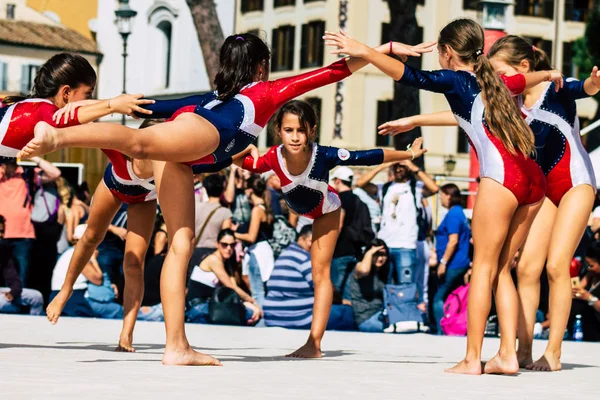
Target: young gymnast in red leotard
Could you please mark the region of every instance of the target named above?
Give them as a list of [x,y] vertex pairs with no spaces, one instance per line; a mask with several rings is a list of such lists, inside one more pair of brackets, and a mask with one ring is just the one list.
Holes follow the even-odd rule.
[[[170,121],[139,131],[113,124],[98,123],[60,129],[41,123],[36,128],[36,137],[20,152],[24,156],[43,154],[66,147],[112,148],[137,159],[164,160],[168,163],[153,163],[159,199],[169,234],[169,251],[165,260],[161,280],[161,296],[165,318],[167,341],[162,363],[172,365],[220,365],[218,360],[192,350],[184,331],[185,273],[193,248],[194,226],[194,202],[191,165],[208,165],[223,167],[232,161],[232,155],[241,153],[256,137],[276,110],[287,101],[309,91],[340,80],[367,64],[364,60],[355,58],[343,59],[325,67],[293,77],[268,81],[270,52],[266,44],[253,33],[229,36],[220,50],[220,69],[215,79],[217,90],[202,96],[197,96],[178,101],[158,102],[149,108],[155,117],[171,117]],[[432,43],[416,46],[398,46],[396,53],[401,56],[416,56],[431,50]],[[388,51],[388,44],[378,50]]]

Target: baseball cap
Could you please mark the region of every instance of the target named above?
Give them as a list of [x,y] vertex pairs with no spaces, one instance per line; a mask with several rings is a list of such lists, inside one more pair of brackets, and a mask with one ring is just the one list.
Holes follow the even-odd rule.
[[336,169],[333,173],[331,179],[339,179],[343,181],[352,181],[354,174],[354,172],[350,168],[345,166],[341,166]]

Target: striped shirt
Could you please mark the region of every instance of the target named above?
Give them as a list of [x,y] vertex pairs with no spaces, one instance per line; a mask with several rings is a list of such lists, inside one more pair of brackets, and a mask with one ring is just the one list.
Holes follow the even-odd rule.
[[279,258],[275,261],[275,265],[267,285],[267,295],[263,306],[265,325],[270,326],[276,326],[290,328],[309,328],[312,321],[312,311],[314,300],[314,291],[311,268],[310,253],[295,243],[293,243],[282,252]]

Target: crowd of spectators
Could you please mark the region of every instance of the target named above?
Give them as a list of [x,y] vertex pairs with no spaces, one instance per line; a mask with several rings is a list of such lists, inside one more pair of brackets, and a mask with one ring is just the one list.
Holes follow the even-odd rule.
[[[469,280],[472,254],[470,223],[464,211],[465,198],[458,187],[451,183],[438,187],[434,179],[413,163],[404,162],[373,168],[356,177],[353,169],[341,166],[333,172],[330,183],[339,194],[342,205],[341,229],[331,266],[334,301],[327,329],[383,332],[388,326],[384,293],[388,284],[414,284],[416,289],[416,305],[424,323],[434,332],[441,334],[440,320],[445,316],[444,304],[450,294]],[[281,185],[276,174],[253,175],[234,166],[222,173],[194,176],[196,203],[196,244],[189,267],[186,317],[189,322],[211,323],[211,300],[224,287],[239,299],[243,325],[261,325],[300,329],[311,327],[314,288],[311,271],[312,228],[310,219],[291,214],[283,200]],[[61,171],[45,160],[36,158],[34,168],[24,168],[14,163],[0,163],[0,312],[39,315],[61,287],[76,243],[83,233],[89,213],[90,196],[86,186],[73,186],[61,176]],[[122,306],[124,243],[127,231],[127,208],[125,204],[115,215],[105,238],[77,281],[63,315],[103,318],[123,318]],[[600,212],[597,208],[576,257],[580,261],[578,286],[574,284],[571,327],[576,315],[582,315],[585,340],[600,341],[600,304],[589,301],[600,295],[600,243],[594,233],[600,229]],[[144,270],[145,293],[138,319],[160,321],[163,317],[160,296],[160,276],[166,253],[169,234],[158,210],[155,228]],[[549,327],[542,298],[538,335]],[[438,196],[437,227],[432,224],[434,194]],[[379,175],[388,175],[382,184],[373,182]]]

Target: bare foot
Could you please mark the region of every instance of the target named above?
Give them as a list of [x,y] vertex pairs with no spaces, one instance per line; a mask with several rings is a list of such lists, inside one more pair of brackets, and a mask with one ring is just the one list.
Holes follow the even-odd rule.
[[56,296],[48,306],[46,310],[48,320],[52,325],[56,324],[66,304],[72,293],[66,290],[61,289]]
[[516,354],[513,354],[509,356],[501,356],[499,353],[486,363],[485,362],[484,373],[487,374],[500,374],[513,375],[518,373],[519,369],[519,363]]
[[125,336],[121,335],[117,347],[115,348],[115,352],[135,352],[135,349],[132,345],[132,337],[130,334],[129,336],[125,335]]
[[41,121],[36,124],[34,131],[34,138],[27,143],[23,149],[17,153],[17,158],[30,158],[36,156],[41,156],[53,152],[57,147],[57,129],[45,122]]
[[526,366],[527,370],[548,372],[559,371],[563,368],[560,361],[560,356],[554,355],[550,353],[545,353],[542,357],[535,362]]
[[444,372],[451,373],[459,374],[476,375],[482,375],[482,366],[480,360],[472,361],[468,361],[464,359],[454,367],[445,369]]
[[517,357],[519,365],[519,368],[525,368],[533,363],[532,355],[531,350],[523,351],[518,349],[517,353]]
[[162,360],[162,365],[181,366],[222,366],[220,361],[208,355],[197,352],[190,347],[188,347],[184,350],[165,350]]
[[286,357],[293,358],[311,359],[312,358],[322,358],[322,353],[319,346],[316,345],[313,341],[309,340],[307,343],[294,352],[290,354],[286,355]]

